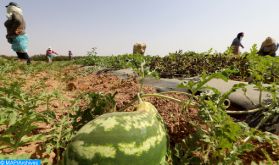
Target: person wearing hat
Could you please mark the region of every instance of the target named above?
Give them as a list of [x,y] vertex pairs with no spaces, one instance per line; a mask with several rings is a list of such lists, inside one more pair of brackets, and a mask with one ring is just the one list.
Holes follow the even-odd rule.
[[276,40],[270,37],[267,37],[263,42],[260,49],[258,53],[259,55],[264,56],[269,55],[274,57],[275,55],[276,57],[276,52],[279,46],[279,45],[276,41]]
[[144,55],[144,54],[146,50],[146,44],[144,43],[135,43],[133,46],[133,54],[137,54]]
[[244,47],[241,42],[242,38],[244,37],[244,33],[242,32],[241,32],[237,34],[237,36],[233,41],[231,45],[232,53],[235,55],[240,55],[240,47],[244,48]]
[[11,2],[6,6],[7,12],[6,17],[7,15],[7,20],[4,24],[7,30],[7,34],[6,37],[8,42],[12,45],[11,47],[13,51],[15,51],[19,59],[22,59],[27,61],[27,65],[31,63],[31,61],[27,52],[28,46],[28,38],[26,33],[25,32],[26,25],[23,17],[22,10],[17,3],[13,2]]
[[49,47],[46,52],[47,60],[48,58],[48,63],[52,63],[52,60],[55,54],[58,55],[58,53],[57,53],[54,51],[53,51],[51,47]]

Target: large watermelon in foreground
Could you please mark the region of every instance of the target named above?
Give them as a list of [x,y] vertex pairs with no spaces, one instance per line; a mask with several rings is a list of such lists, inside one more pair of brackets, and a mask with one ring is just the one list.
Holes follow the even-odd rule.
[[151,104],[147,102],[141,102],[138,106],[137,111],[133,112],[118,112],[105,114],[88,123],[80,129],[66,149],[64,157],[64,164],[67,165],[110,165],[158,165],[164,161],[167,148],[167,140],[165,127],[161,120],[155,107]]

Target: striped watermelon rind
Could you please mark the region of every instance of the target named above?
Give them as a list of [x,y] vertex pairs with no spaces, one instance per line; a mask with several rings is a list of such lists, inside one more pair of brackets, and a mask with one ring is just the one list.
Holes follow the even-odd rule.
[[117,112],[105,114],[91,121],[81,128],[66,149],[64,157],[64,164],[69,165],[74,165],[78,164],[87,165],[97,164],[102,165],[110,165],[114,164],[125,165],[144,165],[142,164],[151,165],[157,165],[164,160],[167,150],[167,137],[164,125],[155,107],[151,103],[143,102],[138,105],[137,111],[133,112]]

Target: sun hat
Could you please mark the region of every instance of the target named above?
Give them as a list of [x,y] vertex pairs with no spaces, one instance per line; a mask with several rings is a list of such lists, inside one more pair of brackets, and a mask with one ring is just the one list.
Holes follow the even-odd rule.
[[269,46],[275,43],[276,43],[275,39],[271,38],[272,37],[267,37],[263,43],[265,46]]
[[6,7],[13,6],[19,7],[19,5],[18,4],[14,2],[10,2]]

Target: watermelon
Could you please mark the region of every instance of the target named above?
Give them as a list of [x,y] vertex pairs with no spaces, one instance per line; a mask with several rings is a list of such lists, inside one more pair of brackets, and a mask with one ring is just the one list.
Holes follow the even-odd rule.
[[73,138],[71,142],[68,146],[64,154],[64,164],[67,165],[110,165],[157,165],[164,163],[167,150],[167,136],[165,127],[155,107],[150,102],[141,102],[137,107],[137,111],[133,112],[115,112],[102,115],[91,121],[82,127]]

